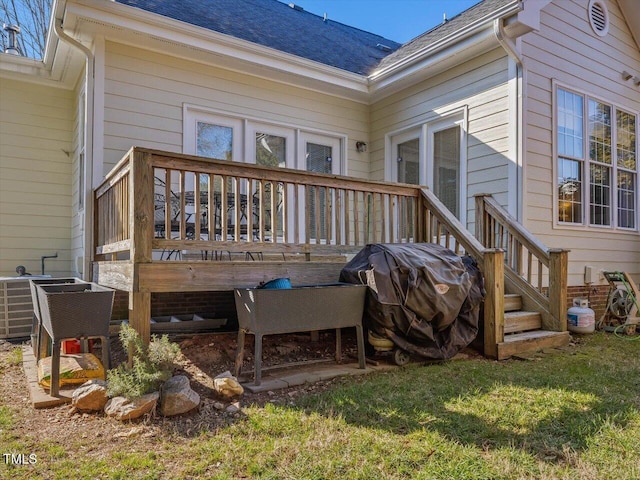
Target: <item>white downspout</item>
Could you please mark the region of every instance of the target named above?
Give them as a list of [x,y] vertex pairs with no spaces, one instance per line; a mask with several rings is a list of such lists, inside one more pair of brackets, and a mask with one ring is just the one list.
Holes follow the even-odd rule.
[[514,62],[516,70],[515,75],[515,82],[510,82],[509,102],[510,122],[510,138],[515,138],[517,143],[510,142],[510,159],[514,162],[510,166],[509,179],[516,179],[516,189],[509,189],[508,208],[509,212],[522,222],[524,217],[524,172],[525,164],[524,159],[526,139],[524,117],[525,95],[523,84],[526,72],[522,56],[514,41],[504,32],[504,19],[495,19],[494,24],[494,32],[497,40]]
[[93,110],[94,100],[95,61],[93,53],[90,49],[64,32],[61,19],[55,19],[53,23],[54,30],[59,39],[80,50],[86,56],[85,81],[85,114],[86,118],[85,129],[81,134],[85,135],[85,178],[83,179],[85,196],[84,200],[83,239],[83,278],[89,281],[90,267],[93,256],[93,207],[92,182],[86,181],[93,178],[93,149],[94,127],[94,114]]

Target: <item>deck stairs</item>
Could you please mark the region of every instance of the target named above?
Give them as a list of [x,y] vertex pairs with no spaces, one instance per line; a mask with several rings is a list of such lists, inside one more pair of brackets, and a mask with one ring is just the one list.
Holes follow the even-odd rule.
[[522,310],[522,296],[517,294],[504,294],[504,341],[498,343],[498,359],[504,359],[514,355],[537,351],[547,348],[566,346],[570,340],[570,334],[566,331],[562,332],[545,330],[542,324],[542,317],[539,312]]

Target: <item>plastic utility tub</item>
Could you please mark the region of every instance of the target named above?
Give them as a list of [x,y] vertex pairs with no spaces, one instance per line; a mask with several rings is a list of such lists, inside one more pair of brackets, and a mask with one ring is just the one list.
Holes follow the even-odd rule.
[[115,291],[91,282],[72,284],[56,284],[36,285],[37,295],[42,324],[52,338],[72,338],[109,335],[109,324]]
[[82,284],[88,283],[76,277],[58,277],[52,278],[48,275],[47,278],[42,278],[30,277],[29,282],[33,307],[33,325],[31,334],[32,344],[37,360],[43,357],[46,357],[50,347],[47,342],[44,342],[42,338],[41,320],[42,316],[40,312],[37,289],[36,288],[37,285],[65,284]]
[[235,289],[235,301],[239,325],[238,348],[236,355],[235,370],[236,377],[241,373],[245,337],[247,333],[255,335],[255,371],[254,376],[255,386],[261,383],[262,339],[264,335],[336,329],[336,361],[341,362],[341,347],[340,328],[356,327],[358,348],[359,367],[365,369],[365,361],[362,319],[366,290],[367,286],[343,283],[276,289],[263,288]]
[[51,385],[50,392],[51,396],[57,396],[59,385],[60,353],[62,341],[66,339],[81,338],[85,339],[99,337],[101,341],[103,366],[106,370],[109,366],[109,326],[115,291],[90,282],[84,283],[36,284],[35,288],[40,316],[41,325],[51,338],[52,344],[51,375]]

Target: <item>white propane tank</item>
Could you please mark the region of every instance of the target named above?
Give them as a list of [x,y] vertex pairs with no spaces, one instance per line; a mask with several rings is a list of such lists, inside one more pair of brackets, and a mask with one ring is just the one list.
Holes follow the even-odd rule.
[[593,333],[595,330],[595,311],[588,307],[588,300],[583,298],[574,298],[572,307],[567,310],[568,330],[574,333]]

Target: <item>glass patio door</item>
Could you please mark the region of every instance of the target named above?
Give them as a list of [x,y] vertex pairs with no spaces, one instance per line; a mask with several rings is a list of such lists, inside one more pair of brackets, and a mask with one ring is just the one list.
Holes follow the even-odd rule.
[[[301,210],[302,214],[302,229],[305,233],[305,237],[314,243],[330,244],[335,236],[335,215],[332,215],[333,208],[337,201],[337,193],[332,189],[308,186],[304,198],[304,209]],[[341,173],[340,143],[339,139],[313,134],[303,133],[301,139],[305,154],[301,168],[309,172],[328,174],[337,174]]]

